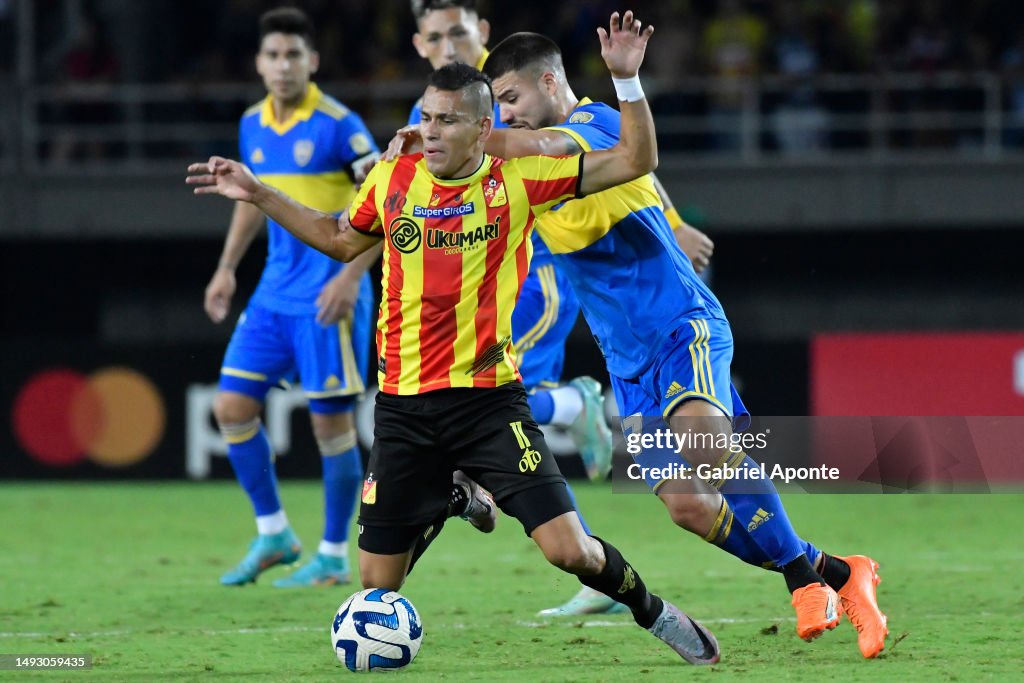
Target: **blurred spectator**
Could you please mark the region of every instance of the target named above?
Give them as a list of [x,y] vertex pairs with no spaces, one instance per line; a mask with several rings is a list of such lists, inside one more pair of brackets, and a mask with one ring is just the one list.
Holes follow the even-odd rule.
[[762,55],[766,43],[765,26],[761,19],[747,11],[742,0],[721,0],[717,14],[705,26],[702,38],[702,49],[711,74],[717,79],[712,87],[709,122],[713,127],[714,148],[721,150],[734,150],[740,147],[742,140],[742,114],[746,86],[749,80],[760,73]]
[[777,6],[774,40],[771,50],[776,72],[783,77],[784,92],[780,96],[771,118],[775,141],[780,152],[787,156],[804,156],[818,152],[826,147],[828,132],[827,114],[819,102],[814,86],[814,79],[820,67],[818,39],[807,15],[803,13],[797,0],[782,0]]
[[845,49],[842,59],[834,62],[837,70],[852,71],[868,71],[874,67],[874,60],[879,38],[878,16],[879,10],[877,0],[851,0],[846,6],[836,26],[836,34],[844,45]]
[[97,160],[108,156],[112,146],[102,139],[102,127],[117,121],[116,106],[104,101],[104,90],[74,91],[79,84],[111,85],[117,74],[118,64],[107,42],[101,24],[92,16],[83,16],[76,26],[74,34],[60,57],[56,80],[68,93],[73,104],[61,104],[55,107],[55,123],[96,126],[96,128],[80,138],[71,127],[64,128],[54,141],[49,151],[49,160],[53,163],[66,163],[72,160]]
[[[773,148],[785,155],[815,154],[827,149],[866,149],[873,141],[901,149],[973,147],[987,140],[983,120],[992,95],[970,72],[998,70],[1006,77],[1006,144],[1024,145],[1024,47],[1019,28],[1024,22],[1024,2],[1017,0],[662,0],[640,5],[641,18],[659,29],[645,64],[645,85],[660,121],[659,136],[666,150],[740,149],[744,141]],[[397,120],[410,104],[401,97],[379,97],[381,83],[418,80],[426,71],[406,37],[413,31],[409,0],[150,0],[33,0],[38,81],[71,86],[112,82],[181,83],[247,82],[253,74],[256,16],[281,4],[304,7],[321,29],[316,42],[322,57],[319,79],[325,82],[354,81],[373,85],[344,96],[372,122]],[[521,29],[542,31],[561,45],[568,72],[583,80],[592,75],[588,96],[610,99],[593,29],[622,4],[612,0],[568,0],[547,6],[480,0],[480,9],[492,22],[492,44]],[[188,121],[208,125],[237,118],[238,97],[205,97],[202,105],[147,104],[130,111],[121,105],[78,98],[59,106],[42,102],[39,122],[58,125],[69,122],[93,127],[130,119],[171,125],[188,111],[196,115]],[[118,144],[94,140],[99,128],[51,137],[44,152],[57,161],[118,155]],[[16,69],[18,0],[0,0],[0,81]],[[167,140],[143,143],[149,155],[172,153],[181,144]],[[870,75],[858,85],[823,86],[835,74]],[[783,89],[767,88],[758,100],[758,80],[765,72],[782,79]],[[872,138],[871,121],[889,126]],[[696,80],[711,76],[714,85]]]

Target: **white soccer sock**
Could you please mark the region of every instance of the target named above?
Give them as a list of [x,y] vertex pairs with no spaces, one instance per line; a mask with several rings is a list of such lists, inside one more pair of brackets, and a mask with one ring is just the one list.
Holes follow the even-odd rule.
[[280,533],[289,527],[289,523],[283,508],[275,513],[269,515],[259,516],[256,519],[257,528],[260,535],[274,535]]
[[563,386],[549,391],[554,407],[551,423],[563,427],[568,427],[580,414],[583,410],[583,401],[580,392],[572,386]]
[[325,540],[321,540],[318,547],[318,553],[327,556],[342,558],[347,557],[347,542],[333,543]]

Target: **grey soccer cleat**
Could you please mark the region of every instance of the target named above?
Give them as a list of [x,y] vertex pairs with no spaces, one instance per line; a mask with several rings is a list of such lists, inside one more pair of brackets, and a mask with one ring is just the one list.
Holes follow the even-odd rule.
[[685,660],[693,665],[712,665],[720,660],[720,651],[717,641],[712,633],[701,624],[691,618],[670,602],[664,601],[663,611],[648,630],[656,637],[664,642]]

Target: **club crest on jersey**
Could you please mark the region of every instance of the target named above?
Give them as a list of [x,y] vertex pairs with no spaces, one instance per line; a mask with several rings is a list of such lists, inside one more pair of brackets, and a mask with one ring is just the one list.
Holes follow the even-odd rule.
[[493,176],[488,178],[484,188],[484,194],[488,208],[494,208],[507,205],[507,197],[503,182],[498,182]]
[[260,164],[265,162],[265,156],[261,148],[256,148],[252,153],[250,157],[251,163],[256,164]]
[[314,151],[314,144],[312,140],[306,139],[295,141],[293,148],[293,157],[297,165],[301,167],[305,166],[311,161]]
[[593,120],[594,116],[592,113],[588,112],[578,111],[570,117],[568,122],[572,124],[584,124],[588,123]]
[[374,478],[373,473],[371,473],[364,482],[362,490],[361,501],[368,506],[376,503],[377,486],[377,482]]
[[429,203],[428,207],[436,207],[440,201],[440,193],[434,193]]
[[371,150],[371,143],[365,134],[361,133],[356,133],[349,137],[349,145],[355,154],[362,155],[368,154]]

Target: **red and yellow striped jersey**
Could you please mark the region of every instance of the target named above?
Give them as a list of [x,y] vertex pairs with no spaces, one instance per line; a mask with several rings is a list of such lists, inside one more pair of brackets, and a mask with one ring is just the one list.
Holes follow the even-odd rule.
[[537,216],[556,204],[577,194],[582,157],[526,157],[509,161],[486,156],[479,170],[464,179],[439,179],[430,173],[420,153],[376,164],[351,205],[350,220],[357,231],[384,237],[383,294],[379,315],[377,336],[380,389],[386,393],[406,395],[453,387],[494,387],[520,379],[511,342],[511,315],[528,269],[532,250],[530,236]]

